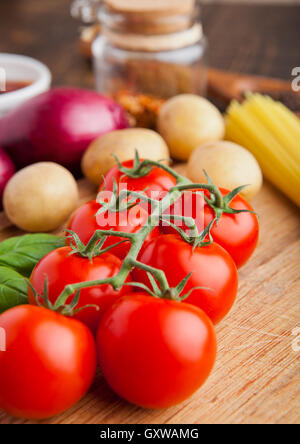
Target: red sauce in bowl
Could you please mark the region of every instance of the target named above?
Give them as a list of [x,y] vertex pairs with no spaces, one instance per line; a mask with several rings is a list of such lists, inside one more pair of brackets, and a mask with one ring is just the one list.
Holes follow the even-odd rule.
[[3,94],[11,92],[16,91],[25,87],[29,86],[32,82],[26,81],[7,81],[5,87],[6,88],[5,91],[1,91],[0,89],[0,94]]

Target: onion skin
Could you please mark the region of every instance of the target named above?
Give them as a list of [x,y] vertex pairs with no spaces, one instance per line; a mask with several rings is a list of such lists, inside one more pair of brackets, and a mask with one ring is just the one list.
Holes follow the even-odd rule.
[[10,158],[2,148],[0,146],[0,209],[2,209],[2,202],[4,190],[6,186],[7,183],[14,174],[16,170],[15,169],[14,165]]
[[56,88],[39,95],[27,101],[5,117],[0,122],[0,144],[11,157],[18,169],[33,163],[44,161],[51,161],[61,164],[75,173],[79,173],[81,157],[91,142],[98,137],[114,130],[127,128],[129,126],[125,112],[121,106],[109,98],[103,96],[94,91],[70,88]]

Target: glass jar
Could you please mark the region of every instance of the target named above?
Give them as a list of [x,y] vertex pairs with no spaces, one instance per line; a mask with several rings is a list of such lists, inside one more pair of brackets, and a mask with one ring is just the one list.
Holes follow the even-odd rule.
[[71,13],[72,17],[78,19],[84,23],[87,24],[95,23],[97,21],[98,17],[98,13],[102,0],[73,0],[72,4],[71,5]]
[[167,98],[184,93],[205,94],[206,86],[206,63],[205,59],[207,44],[199,17],[199,11],[195,4],[195,0],[160,0],[159,5],[154,1],[142,0],[129,2],[122,0],[104,0],[104,4],[101,9],[99,15],[101,23],[102,34],[95,39],[92,49],[97,87],[99,92],[115,96],[123,92],[135,94],[146,94],[161,98]]

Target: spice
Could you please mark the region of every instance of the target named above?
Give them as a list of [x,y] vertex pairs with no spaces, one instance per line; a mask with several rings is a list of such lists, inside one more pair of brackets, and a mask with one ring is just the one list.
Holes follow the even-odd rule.
[[120,91],[114,98],[118,101],[134,120],[134,126],[145,128],[156,129],[157,119],[161,107],[166,101],[155,97],[149,95],[139,94],[132,94],[127,91]]

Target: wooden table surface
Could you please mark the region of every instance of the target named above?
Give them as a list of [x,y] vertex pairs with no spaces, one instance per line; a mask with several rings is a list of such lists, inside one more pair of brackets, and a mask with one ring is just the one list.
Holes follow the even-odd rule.
[[[292,67],[300,65],[299,55],[300,39],[300,17],[299,6],[265,5],[209,4],[202,7],[202,14],[205,32],[209,39],[209,61],[211,66],[221,69],[278,77],[290,80]],[[89,67],[76,50],[76,38],[80,24],[70,17],[69,10],[71,0],[10,0],[0,2],[0,52],[8,52],[23,53],[37,58],[46,63],[52,71],[54,84],[93,87],[94,83],[93,75]]]
[[[149,411],[127,404],[113,394],[99,374],[90,392],[79,404],[64,414],[45,423],[153,424],[224,423],[300,423],[300,308],[299,304],[300,288],[300,215],[298,209],[270,185],[266,183],[253,204],[260,217],[261,235],[259,246],[252,260],[241,270],[239,295],[233,311],[217,328],[219,351],[216,367],[205,386],[189,400],[179,406],[164,411]],[[208,5],[203,8],[203,16],[210,42],[211,65],[220,68],[281,77],[289,80],[292,66],[299,66],[300,26],[299,7],[288,7],[221,5]],[[68,15],[68,0],[45,0],[38,2],[31,0],[11,0],[0,5],[0,51],[24,53],[37,57],[47,63],[54,75],[54,83],[93,87],[93,77],[88,65],[76,51],[76,37],[77,25]],[[5,214],[0,214],[0,239],[20,233],[7,221]],[[80,185],[82,202],[94,196],[94,188],[83,180]],[[0,424],[30,422],[13,419],[0,412]]]

